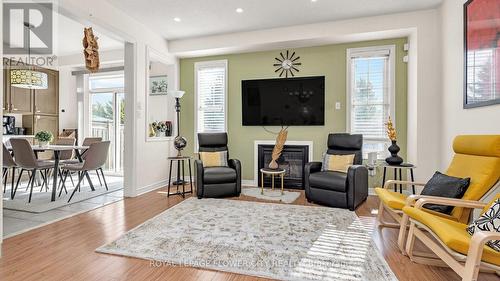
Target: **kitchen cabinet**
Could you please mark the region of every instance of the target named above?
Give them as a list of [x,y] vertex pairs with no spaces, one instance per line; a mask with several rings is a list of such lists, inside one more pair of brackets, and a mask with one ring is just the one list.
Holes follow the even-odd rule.
[[58,101],[59,93],[59,72],[52,70],[39,68],[36,70],[46,73],[48,77],[48,89],[34,90],[34,114],[46,114],[57,115],[59,108],[59,99]]

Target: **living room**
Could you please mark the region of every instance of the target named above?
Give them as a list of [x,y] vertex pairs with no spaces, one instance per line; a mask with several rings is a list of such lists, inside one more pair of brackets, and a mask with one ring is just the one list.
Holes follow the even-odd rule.
[[[249,280],[498,280],[500,272],[499,219],[500,140],[498,70],[499,1],[495,0],[467,0],[383,1],[358,3],[319,0],[283,1],[149,1],[145,3],[129,0],[85,1],[68,0],[54,3],[55,19],[62,15],[78,23],[78,28],[90,27],[101,35],[95,40],[100,47],[110,36],[123,44],[122,59],[106,63],[106,51],[102,51],[101,65],[93,69],[83,55],[74,54],[70,71],[97,77],[118,69],[122,72],[123,108],[116,104],[123,129],[123,199],[42,223],[6,237],[9,221],[4,218],[0,273],[1,280],[92,280],[96,279]],[[71,107],[62,120],[82,132],[88,131],[89,91],[76,80],[57,97],[65,102],[87,98],[86,104]],[[46,145],[35,139],[30,148],[42,151],[63,149],[56,142]],[[33,170],[33,183],[38,172],[8,152],[15,165]],[[56,191],[59,171],[56,166],[48,182]],[[89,187],[65,185],[80,197]],[[80,142],[66,149],[91,150]],[[12,57],[6,50],[8,45],[4,36],[3,57]],[[62,172],[79,168],[62,164]],[[15,181],[3,175],[8,188]],[[85,171],[73,175],[86,181]],[[94,161],[84,158],[79,165],[88,165]],[[4,198],[2,211],[11,203]],[[60,41],[77,39],[64,35]],[[32,213],[23,211],[23,217],[33,217]],[[34,206],[24,202],[24,209]],[[31,183],[26,179],[21,188]]]

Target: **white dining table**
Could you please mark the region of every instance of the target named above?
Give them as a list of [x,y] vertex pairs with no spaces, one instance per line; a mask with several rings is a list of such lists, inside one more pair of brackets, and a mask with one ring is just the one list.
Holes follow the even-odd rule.
[[[83,162],[82,156],[82,151],[86,151],[90,146],[80,146],[74,145],[76,146],[66,145],[49,145],[45,146],[33,145],[32,146],[33,151],[38,152],[48,151],[52,151],[54,156],[54,163],[53,184],[51,197],[51,201],[55,201],[56,199],[57,179],[59,167],[60,157],[61,150],[62,151],[74,150],[77,158],[80,162]],[[89,176],[87,172],[86,176],[88,181],[90,182]],[[6,147],[12,152],[11,146]]]

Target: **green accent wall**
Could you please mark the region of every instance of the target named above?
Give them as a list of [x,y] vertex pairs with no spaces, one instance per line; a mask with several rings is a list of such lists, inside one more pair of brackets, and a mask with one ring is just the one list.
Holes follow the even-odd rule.
[[[398,143],[401,148],[401,157],[406,158],[407,130],[407,64],[403,62],[403,57],[407,54],[402,47],[408,42],[406,38],[392,39],[301,48],[289,49],[299,54],[302,65],[298,76],[325,76],[325,126],[297,126],[289,127],[288,140],[305,140],[314,142],[314,160],[319,161],[326,148],[327,137],[329,133],[346,132],[346,49],[351,48],[365,47],[381,45],[396,45],[396,113],[395,120],[398,137]],[[243,180],[253,180],[254,174],[254,140],[274,140],[276,136],[268,131],[278,132],[281,127],[242,126],[242,118],[241,81],[249,79],[274,78],[278,76],[274,71],[274,58],[279,55],[280,50],[195,58],[180,59],[180,88],[186,92],[181,101],[182,108],[181,117],[181,134],[189,140],[183,154],[193,155],[194,136],[194,98],[195,94],[194,67],[195,62],[215,60],[228,60],[228,82],[227,121],[230,156],[242,161]],[[341,102],[341,110],[335,110],[335,102]]]

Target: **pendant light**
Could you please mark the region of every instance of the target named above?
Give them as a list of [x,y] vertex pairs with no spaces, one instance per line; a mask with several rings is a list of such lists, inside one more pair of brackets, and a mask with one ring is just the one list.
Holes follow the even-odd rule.
[[[11,86],[19,88],[30,89],[48,89],[48,77],[46,73],[38,71],[33,70],[28,68],[29,69],[18,69],[10,70],[10,80]],[[28,50],[28,63],[30,60],[30,41],[31,29],[35,26],[28,24],[30,23],[25,22],[23,26],[27,28]]]

